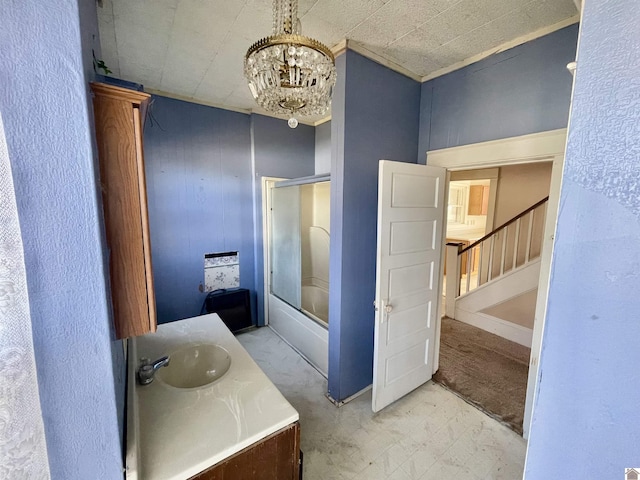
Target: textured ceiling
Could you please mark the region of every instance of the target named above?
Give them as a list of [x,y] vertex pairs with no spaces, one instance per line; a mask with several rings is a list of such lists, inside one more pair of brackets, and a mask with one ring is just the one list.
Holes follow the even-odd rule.
[[[260,111],[250,95],[243,76],[243,59],[248,47],[258,39],[271,34],[272,0],[103,0],[98,12],[103,61],[117,77],[143,84],[148,89],[199,102],[235,109]],[[299,0],[299,14],[304,35],[310,36],[332,47],[345,38],[352,40],[373,53],[402,67],[418,77],[427,76],[519,37],[566,20],[578,14],[572,0]]]

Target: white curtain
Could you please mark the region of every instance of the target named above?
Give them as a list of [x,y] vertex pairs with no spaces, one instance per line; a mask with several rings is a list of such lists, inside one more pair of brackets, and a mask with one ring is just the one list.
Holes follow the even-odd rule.
[[38,388],[25,269],[23,247],[19,223],[12,175],[2,119],[0,114],[0,479],[50,479],[50,475]]

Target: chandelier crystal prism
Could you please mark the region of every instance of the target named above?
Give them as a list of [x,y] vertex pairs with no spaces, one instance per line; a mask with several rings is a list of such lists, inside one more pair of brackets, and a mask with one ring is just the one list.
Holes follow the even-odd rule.
[[301,35],[301,28],[298,16],[298,0],[273,0],[273,34],[254,43],[245,54],[244,71],[252,95],[259,106],[274,114],[290,116],[289,125],[293,129],[298,125],[297,117],[326,114],[330,108],[332,91],[336,81],[335,59],[330,49],[316,40]]

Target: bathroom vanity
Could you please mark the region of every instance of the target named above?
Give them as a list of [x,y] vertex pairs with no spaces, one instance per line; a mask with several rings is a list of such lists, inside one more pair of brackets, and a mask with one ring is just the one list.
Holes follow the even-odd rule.
[[[299,476],[299,415],[256,364],[215,313],[160,325],[157,332],[129,340],[126,480],[175,480],[260,479],[297,480]],[[229,369],[210,383],[198,386],[199,373],[190,370],[201,368],[196,363],[182,360],[184,349],[199,351],[202,345],[215,348],[214,361]],[[142,386],[135,381],[135,374],[141,357],[153,360],[173,353],[175,357],[174,363],[158,370],[152,383]],[[224,366],[225,351],[231,362]],[[176,374],[175,369],[184,369],[184,374]]]

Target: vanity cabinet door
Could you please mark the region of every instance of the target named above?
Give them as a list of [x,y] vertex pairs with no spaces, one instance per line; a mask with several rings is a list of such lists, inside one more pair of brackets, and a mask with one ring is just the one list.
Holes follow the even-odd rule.
[[155,298],[153,284],[143,151],[142,118],[150,95],[143,93],[101,83],[92,83],[94,113],[100,168],[100,177],[109,260],[110,286],[114,315],[116,338],[125,338],[144,334],[156,330]]
[[300,434],[299,423],[297,422],[261,440],[204,471],[190,478],[189,480],[298,480],[300,469]]

